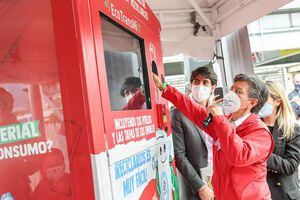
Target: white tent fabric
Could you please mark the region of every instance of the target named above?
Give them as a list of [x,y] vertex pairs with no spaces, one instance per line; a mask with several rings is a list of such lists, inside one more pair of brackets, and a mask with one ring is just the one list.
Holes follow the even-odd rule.
[[233,80],[236,75],[241,73],[252,74],[254,73],[254,69],[252,64],[251,53],[250,43],[249,43],[247,27],[244,27],[235,32],[228,35],[222,39],[223,53],[226,70],[225,69],[226,77],[226,84],[230,86],[231,85],[233,84]]
[[[192,57],[203,59],[211,59],[213,54],[214,41],[220,38],[240,29],[255,20],[271,12],[292,1],[293,0],[146,0],[149,5],[157,16],[161,23],[162,30],[161,35],[164,56],[171,56],[183,53]],[[196,37],[194,34],[194,28],[197,23],[199,23],[199,30]],[[196,13],[196,18],[192,21],[192,12]]]

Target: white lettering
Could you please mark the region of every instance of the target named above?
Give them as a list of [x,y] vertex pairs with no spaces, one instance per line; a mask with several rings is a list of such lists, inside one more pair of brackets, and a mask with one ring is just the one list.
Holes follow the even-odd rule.
[[114,4],[111,3],[111,10],[110,8],[113,17],[114,17],[121,21],[127,26],[133,29],[138,32],[140,32],[140,26],[136,20],[132,19],[131,19],[124,14],[122,10],[118,10],[114,5]]
[[7,130],[5,129],[0,129],[0,137],[1,141],[6,142],[8,141],[7,134]]
[[7,128],[8,135],[8,139],[9,141],[13,141],[17,139],[16,135],[15,137],[16,128],[13,126],[11,126]]
[[11,146],[4,147],[0,148],[0,160],[16,158],[20,157],[24,157],[33,155],[44,154],[51,150],[48,148],[47,143],[47,142],[42,141],[44,142],[38,142],[31,144],[31,143],[19,145]]

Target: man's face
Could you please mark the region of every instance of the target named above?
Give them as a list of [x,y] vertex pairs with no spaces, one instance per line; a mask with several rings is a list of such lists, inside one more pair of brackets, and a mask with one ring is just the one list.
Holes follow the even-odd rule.
[[192,81],[192,85],[198,86],[199,85],[205,86],[208,87],[212,87],[212,85],[211,80],[201,75],[200,75],[196,76],[196,78]]
[[250,88],[247,82],[243,81],[237,81],[232,85],[231,90],[232,91],[236,93],[240,99],[241,103],[240,109],[250,108],[249,109],[251,110],[257,103],[257,101],[248,97],[249,92]]

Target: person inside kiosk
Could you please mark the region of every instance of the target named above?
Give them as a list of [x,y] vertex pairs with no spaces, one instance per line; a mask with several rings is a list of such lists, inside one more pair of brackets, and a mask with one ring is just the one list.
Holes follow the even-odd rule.
[[123,110],[134,110],[147,109],[145,96],[142,90],[142,83],[140,78],[136,77],[127,77],[124,81],[121,87],[120,93],[123,98],[125,98],[125,99],[127,103],[123,108]]

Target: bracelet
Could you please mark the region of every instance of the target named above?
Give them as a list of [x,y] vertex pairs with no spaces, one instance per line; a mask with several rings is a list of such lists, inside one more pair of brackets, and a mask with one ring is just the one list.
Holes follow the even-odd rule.
[[166,88],[168,84],[169,83],[165,82],[159,87],[160,91],[164,91]]

